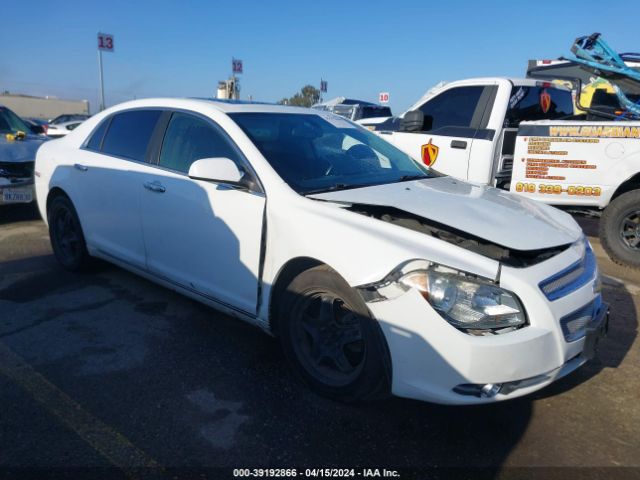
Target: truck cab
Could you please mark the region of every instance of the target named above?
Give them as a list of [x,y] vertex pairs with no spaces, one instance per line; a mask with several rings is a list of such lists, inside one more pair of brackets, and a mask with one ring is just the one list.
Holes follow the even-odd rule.
[[599,97],[611,98],[605,90],[594,92],[590,108],[578,107],[571,90],[558,81],[500,78],[478,78],[448,83],[431,90],[401,117],[373,126],[374,131],[413,157],[437,171],[466,181],[494,186],[545,203],[602,217],[600,223],[600,238],[603,246],[614,262],[640,269],[640,123],[635,116],[619,111],[620,105],[594,109],[593,103],[603,103]]
[[382,137],[439,172],[473,182],[487,184],[508,190],[510,186],[515,142],[520,122],[527,120],[550,120],[572,118],[574,114],[572,92],[564,87],[530,79],[515,79],[495,77],[471,79],[448,83],[430,91],[411,107],[401,120],[378,125],[375,129]]

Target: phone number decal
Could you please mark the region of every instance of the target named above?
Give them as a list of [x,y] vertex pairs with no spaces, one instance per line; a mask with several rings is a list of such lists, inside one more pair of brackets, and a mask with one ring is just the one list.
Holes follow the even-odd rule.
[[585,186],[568,186],[548,184],[539,184],[518,182],[516,185],[516,192],[523,193],[555,194],[560,194],[565,193],[574,196],[599,196],[603,193],[601,187]]

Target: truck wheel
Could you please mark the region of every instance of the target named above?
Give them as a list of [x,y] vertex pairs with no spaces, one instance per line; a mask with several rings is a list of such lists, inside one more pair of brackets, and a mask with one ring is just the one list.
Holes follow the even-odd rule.
[[633,190],[617,197],[607,206],[602,215],[599,227],[599,236],[603,247],[609,256],[615,263],[633,268],[640,269],[640,190]]
[[48,219],[50,239],[53,251],[60,264],[66,269],[70,271],[81,271],[86,270],[93,265],[93,260],[88,253],[80,222],[75,209],[72,203],[68,197],[61,195],[53,199],[48,209]]
[[281,298],[282,302],[279,309],[278,330],[285,355],[296,372],[311,389],[321,395],[337,400],[348,402],[370,400],[386,396],[390,389],[390,362],[386,342],[377,321],[372,318],[362,298],[335,272],[327,266],[319,266],[303,272],[293,279]]

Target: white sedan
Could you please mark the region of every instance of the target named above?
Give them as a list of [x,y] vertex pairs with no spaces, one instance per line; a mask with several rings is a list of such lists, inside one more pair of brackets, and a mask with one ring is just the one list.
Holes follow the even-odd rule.
[[434,173],[365,129],[331,113],[289,107],[189,99],[149,99],[125,103],[93,116],[60,141],[44,143],[36,157],[36,193],[42,216],[48,223],[53,248],[58,261],[69,270],[87,269],[93,257],[102,258],[277,335],[294,370],[315,392],[344,401],[377,398],[388,393],[445,404],[473,404],[514,398],[539,389],[570,372],[592,357],[608,323],[608,308],[601,300],[598,271],[591,248],[577,224],[565,212],[497,190],[456,180]]

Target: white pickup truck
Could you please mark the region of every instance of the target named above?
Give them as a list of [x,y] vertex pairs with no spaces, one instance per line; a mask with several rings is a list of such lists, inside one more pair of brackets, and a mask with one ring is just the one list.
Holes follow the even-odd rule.
[[479,78],[448,83],[431,90],[410,108],[402,118],[396,118],[368,127],[393,144],[438,171],[467,181],[491,185],[553,205],[599,214],[603,211],[600,225],[600,238],[607,253],[617,263],[640,268],[640,122],[625,120],[612,121],[589,114],[575,114],[572,92],[558,85],[531,79]]

